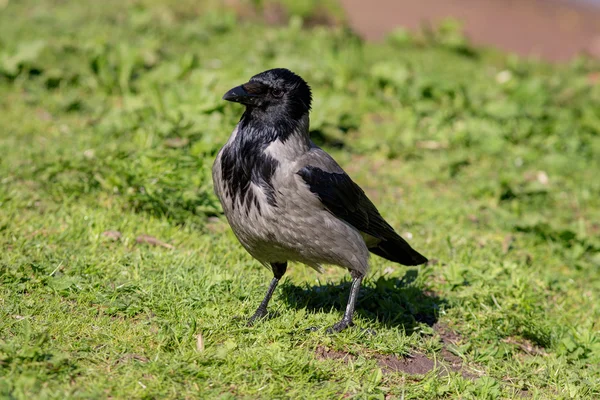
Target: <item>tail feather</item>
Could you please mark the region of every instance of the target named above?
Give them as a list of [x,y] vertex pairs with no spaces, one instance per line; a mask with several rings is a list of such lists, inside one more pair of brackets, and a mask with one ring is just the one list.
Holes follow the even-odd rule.
[[412,248],[404,239],[397,235],[394,237],[379,242],[376,246],[368,248],[370,252],[391,261],[399,263],[403,265],[412,266],[418,265],[426,263],[429,260]]

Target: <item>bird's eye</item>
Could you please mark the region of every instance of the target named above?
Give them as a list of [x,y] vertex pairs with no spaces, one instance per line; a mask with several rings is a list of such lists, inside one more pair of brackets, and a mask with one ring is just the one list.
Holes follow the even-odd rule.
[[277,98],[281,98],[283,96],[284,92],[282,90],[278,89],[273,89],[271,92],[272,96]]

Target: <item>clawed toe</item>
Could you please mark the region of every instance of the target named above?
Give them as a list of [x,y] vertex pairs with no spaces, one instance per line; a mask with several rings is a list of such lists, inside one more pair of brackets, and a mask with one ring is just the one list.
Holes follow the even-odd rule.
[[266,311],[262,312],[263,311],[257,311],[249,318],[247,322],[247,326],[253,326],[255,322],[265,318],[267,316],[267,312]]
[[346,320],[342,319],[342,320],[338,322],[331,327],[327,329],[327,333],[329,334],[336,333],[343,331],[345,329],[354,325],[352,321],[350,320]]

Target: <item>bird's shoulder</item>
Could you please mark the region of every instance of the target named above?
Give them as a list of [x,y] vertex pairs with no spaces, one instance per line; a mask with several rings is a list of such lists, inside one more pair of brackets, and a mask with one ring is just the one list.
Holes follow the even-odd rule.
[[313,144],[311,147],[297,162],[298,168],[300,170],[306,167],[314,169],[316,168],[327,173],[343,174],[347,176],[346,172],[342,168],[335,160],[335,159],[324,150]]
[[309,190],[316,195],[323,204],[326,207],[336,214],[345,214],[351,212],[356,211],[365,200],[368,201],[364,192],[350,177],[334,159],[325,151],[315,146],[309,150],[298,164],[296,173],[308,187]]

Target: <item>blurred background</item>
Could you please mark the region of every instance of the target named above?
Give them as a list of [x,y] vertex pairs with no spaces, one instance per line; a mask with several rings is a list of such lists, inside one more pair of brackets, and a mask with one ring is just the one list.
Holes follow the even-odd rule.
[[504,50],[526,56],[539,56],[545,59],[557,61],[569,59],[578,54],[585,53],[600,57],[600,0],[422,0],[418,1],[404,0],[375,0],[366,2],[361,0],[340,0],[354,29],[367,39],[380,39],[397,26],[403,26],[413,30],[417,30],[434,26],[445,18],[451,17],[463,22],[466,35],[476,44],[497,47]]

